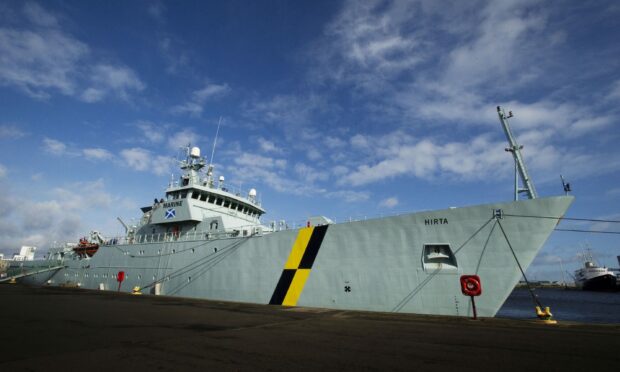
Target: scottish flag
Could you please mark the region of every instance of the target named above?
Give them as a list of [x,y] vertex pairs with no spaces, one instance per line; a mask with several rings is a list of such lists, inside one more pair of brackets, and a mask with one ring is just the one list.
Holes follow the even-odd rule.
[[166,211],[165,218],[166,219],[174,218],[176,214],[175,209],[171,208]]

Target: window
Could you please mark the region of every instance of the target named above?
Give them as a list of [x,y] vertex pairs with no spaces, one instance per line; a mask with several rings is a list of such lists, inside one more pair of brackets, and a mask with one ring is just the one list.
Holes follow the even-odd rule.
[[207,200],[208,196],[208,194],[204,193],[202,193],[200,197],[200,200],[203,201],[203,202]]
[[231,209],[236,210],[237,208],[237,203],[232,203],[231,205]]
[[181,193],[181,198],[184,199],[187,197],[187,191],[185,191]]
[[221,206],[223,202],[223,199],[222,198],[218,198],[217,201],[217,203],[216,204]]
[[212,195],[210,197],[209,195],[209,199],[208,202],[214,204],[212,203],[216,203],[215,202],[216,197]]
[[230,201],[229,200],[225,200],[223,206],[226,208],[228,208],[230,204]]
[[239,204],[237,208],[238,211],[242,211],[243,209],[243,205]]
[[191,196],[191,198],[196,199],[198,199],[200,195],[201,194],[197,191],[192,191]]

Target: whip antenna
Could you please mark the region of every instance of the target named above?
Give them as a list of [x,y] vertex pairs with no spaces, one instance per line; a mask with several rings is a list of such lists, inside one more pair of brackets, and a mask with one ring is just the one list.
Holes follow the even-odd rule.
[[222,119],[221,115],[218,122],[218,124],[215,137],[214,136],[214,141],[212,149],[212,153],[210,159],[210,163],[209,167],[211,167],[213,165],[213,161],[215,149],[220,127]]

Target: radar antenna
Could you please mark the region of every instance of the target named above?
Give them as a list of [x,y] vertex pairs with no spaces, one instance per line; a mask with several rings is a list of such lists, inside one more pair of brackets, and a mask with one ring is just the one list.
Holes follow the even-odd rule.
[[[537,198],[537,193],[527,171],[523,158],[520,151],[523,147],[522,145],[518,145],[512,133],[507,119],[513,117],[512,111],[509,111],[508,117],[500,106],[497,106],[497,110],[500,120],[510,146],[504,150],[511,153],[514,159],[515,165],[515,192],[514,196],[516,202],[519,193],[526,193],[529,199],[533,199]],[[520,175],[523,187],[519,189],[518,180],[518,175]]]

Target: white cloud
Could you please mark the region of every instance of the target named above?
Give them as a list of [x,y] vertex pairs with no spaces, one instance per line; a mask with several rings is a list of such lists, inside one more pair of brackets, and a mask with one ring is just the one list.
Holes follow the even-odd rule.
[[355,203],[368,200],[370,196],[369,192],[362,191],[342,190],[338,190],[340,191],[326,192],[324,194],[327,198],[334,199],[340,199],[346,202],[351,203]]
[[28,31],[0,28],[0,55],[4,56],[0,60],[0,83],[4,85],[12,85],[34,98],[48,98],[50,94],[54,90],[66,95],[73,95],[76,89],[78,64],[89,52],[88,46],[81,42],[56,30]]
[[332,173],[336,176],[341,176],[346,174],[349,173],[349,169],[346,167],[342,165],[335,165],[331,170]]
[[172,157],[160,156],[156,156],[153,160],[151,165],[153,173],[157,175],[166,175],[171,173],[171,169],[175,162],[175,161]]
[[18,139],[23,137],[27,135],[27,133],[18,128],[14,125],[8,125],[4,124],[6,125],[0,125],[0,139]]
[[83,150],[83,152],[84,156],[88,159],[93,160],[107,160],[113,158],[113,156],[108,150],[101,148],[87,148]]
[[139,171],[145,171],[149,169],[151,162],[151,154],[148,150],[141,148],[131,148],[122,150],[120,154],[121,156],[129,167]]
[[135,124],[142,132],[143,137],[147,139],[150,143],[161,143],[164,139],[164,131],[159,128],[156,124],[146,121],[140,121]]
[[399,204],[399,201],[397,197],[390,197],[385,199],[380,202],[379,206],[387,208],[393,208]]
[[166,9],[165,5],[160,1],[156,0],[154,0],[149,2],[147,6],[147,12],[152,18],[158,22],[163,23],[165,20],[165,16],[164,16]]
[[45,10],[37,4],[32,2],[25,2],[23,9],[24,13],[26,16],[33,24],[44,27],[54,27],[58,25],[58,21],[56,16],[49,12]]
[[138,171],[149,171],[157,175],[165,175],[169,174],[174,163],[174,159],[170,157],[155,155],[150,151],[146,149],[138,147],[125,149],[120,152],[120,156],[124,161],[126,166]]
[[617,79],[612,85],[608,94],[607,95],[606,99],[610,101],[620,102],[620,79]]
[[51,13],[35,3],[26,2],[23,6],[23,17],[18,17],[20,28],[0,27],[0,85],[11,86],[36,99],[47,99],[54,93],[76,97],[87,102],[96,102],[113,93],[116,98],[127,99],[130,92],[143,90],[144,85],[129,67],[106,64],[93,65],[93,57],[89,46],[63,30],[57,16]]
[[360,134],[355,134],[349,141],[351,145],[357,148],[363,149],[367,149],[369,146],[369,139],[364,136]]
[[181,71],[186,71],[190,68],[188,67],[190,52],[184,50],[178,45],[176,45],[181,43],[175,41],[171,36],[166,36],[161,39],[158,44],[161,53],[167,65],[166,72],[170,74],[175,74]]
[[329,175],[303,163],[297,163],[294,167],[295,173],[304,181],[309,184],[312,184],[317,181],[326,181],[329,177]]
[[329,136],[324,139],[324,143],[328,148],[333,149],[338,149],[343,147],[347,145],[347,143],[341,139],[336,137]]
[[[6,193],[0,193],[0,238],[0,249],[7,253],[12,253],[21,245],[35,245],[41,251],[54,242],[76,241],[78,236],[86,234],[89,228],[99,228],[94,226],[88,226],[88,217],[100,211],[107,211],[121,200],[110,194],[106,189],[102,179],[93,181],[79,182],[53,188],[47,193],[38,193],[34,200],[29,193],[26,197],[20,196],[20,191],[14,190],[8,194],[12,195],[8,198]],[[14,207],[19,204],[19,208]]]
[[242,166],[255,166],[261,168],[277,169],[281,169],[285,168],[287,163],[285,159],[281,159],[273,158],[255,154],[247,153],[242,153],[234,159],[234,163]]
[[43,143],[44,149],[45,151],[54,155],[62,155],[66,153],[67,149],[67,147],[63,142],[56,140],[48,138],[44,138]]
[[305,96],[289,95],[276,95],[270,98],[262,100],[256,100],[246,105],[243,115],[250,120],[255,122],[274,125],[283,130],[287,140],[293,140],[297,143],[314,140],[322,136],[322,133],[316,131],[315,120],[325,114],[337,110],[336,106],[328,101],[325,97],[314,94],[304,95]]
[[193,92],[190,100],[182,104],[175,106],[171,109],[172,112],[178,114],[189,114],[190,116],[197,117],[201,116],[204,109],[204,106],[207,101],[215,99],[229,93],[231,89],[229,88],[228,84],[214,84],[207,82],[204,87]]
[[275,145],[274,142],[268,140],[262,137],[258,137],[257,141],[261,150],[264,152],[278,153],[282,153],[282,150]]
[[318,59],[319,68],[313,72],[319,81],[326,79],[350,83],[362,89],[371,89],[378,92],[384,89],[386,79],[392,78],[405,71],[410,71],[425,59],[421,36],[414,32],[406,32],[405,26],[412,21],[411,17],[415,14],[415,5],[411,2],[393,2],[386,4],[380,1],[352,2],[345,3],[343,10],[326,28],[325,36],[331,43],[320,46],[318,50],[311,50],[310,53]]
[[201,141],[201,137],[194,132],[190,129],[185,129],[176,132],[168,138],[168,144],[169,148],[174,149],[178,149],[186,146],[189,144],[196,145]]
[[115,66],[107,64],[100,64],[93,67],[90,74],[91,86],[85,89],[80,98],[87,102],[96,102],[101,100],[110,95],[124,100],[128,100],[131,92],[140,91],[144,90],[145,86],[143,82],[139,79],[133,70],[125,66]]
[[306,154],[309,160],[313,160],[314,161],[318,160],[322,158],[322,154],[319,150],[314,147],[311,147],[307,149]]

